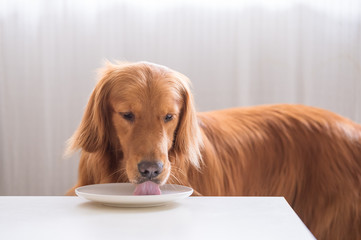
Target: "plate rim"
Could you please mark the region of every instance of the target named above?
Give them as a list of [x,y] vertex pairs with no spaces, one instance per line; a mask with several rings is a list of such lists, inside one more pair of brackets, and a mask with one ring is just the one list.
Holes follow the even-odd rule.
[[[171,194],[165,194],[162,196],[169,195],[182,194],[190,192],[192,194],[194,190],[190,187],[182,185],[174,184],[165,184],[159,187],[161,188],[165,186],[175,186],[186,189],[185,190],[185,191],[173,193]],[[87,188],[92,186],[109,185],[116,185],[121,184],[132,185],[132,183],[102,183],[100,184],[91,184],[78,187],[75,190],[75,192],[79,192],[79,189],[83,188]],[[95,195],[100,196],[98,195],[111,196],[115,196],[119,197],[120,196],[124,197],[128,196],[133,197],[137,195],[113,195],[93,193],[88,193],[82,192],[84,195],[84,193],[90,195]],[[158,196],[160,195],[140,195],[138,196],[147,197]]]
[[[194,191],[191,187],[175,184],[167,184],[160,186],[176,186],[182,188],[184,191],[167,194],[161,195],[139,195],[141,196],[133,195],[122,195],[110,194],[92,193],[82,192],[81,189],[86,188],[93,186],[106,185],[121,185],[123,184],[128,185],[132,185],[132,183],[103,183],[101,184],[92,184],[81,186],[75,189],[76,195],[89,201],[101,203],[105,205],[122,207],[147,207],[164,205],[169,202],[177,201],[178,200],[189,197]],[[142,197],[138,199],[140,201],[136,201],[138,197]],[[100,199],[93,199],[95,198],[102,198]]]

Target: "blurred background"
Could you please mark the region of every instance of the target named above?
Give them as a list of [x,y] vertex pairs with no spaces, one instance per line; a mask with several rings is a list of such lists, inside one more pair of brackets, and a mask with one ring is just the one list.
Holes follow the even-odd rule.
[[217,1],[207,0],[120,0],[116,1],[90,0],[27,0],[0,0],[0,195],[63,195],[76,182],[79,153],[66,160],[62,157],[66,141],[78,126],[90,94],[96,82],[96,69],[101,67],[103,60],[149,61],[168,66],[188,76],[193,83],[193,91],[198,111],[203,111],[240,106],[280,103],[298,103],[325,108],[361,123],[361,3],[357,0],[322,1],[318,0],[221,0]]

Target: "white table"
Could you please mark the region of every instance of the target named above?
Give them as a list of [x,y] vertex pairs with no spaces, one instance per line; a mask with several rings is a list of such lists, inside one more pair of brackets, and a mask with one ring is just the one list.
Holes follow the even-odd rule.
[[121,239],[139,239],[144,240],[159,239],[215,239],[220,240],[227,239],[275,239],[280,240],[315,239],[288,204],[284,198],[280,197],[191,197],[162,207],[142,208],[117,208],[105,206],[75,197],[0,197],[0,239],[79,239]]

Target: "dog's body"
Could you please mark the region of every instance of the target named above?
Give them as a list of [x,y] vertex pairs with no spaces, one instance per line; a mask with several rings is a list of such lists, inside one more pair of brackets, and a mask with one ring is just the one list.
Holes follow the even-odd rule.
[[[186,185],[192,187],[197,195],[256,196],[284,196],[315,236],[320,239],[361,239],[361,126],[333,113],[320,109],[298,105],[274,105],[232,109],[195,114],[192,99],[185,77],[167,68],[146,63],[116,65],[108,66],[92,95],[81,125],[70,141],[70,149],[83,148],[79,169],[79,183],[67,194],[73,194],[76,187],[89,184],[115,182],[131,182],[138,184],[146,180],[139,172],[139,165],[144,159],[161,163],[160,175],[147,179],[160,184],[171,183]],[[133,84],[139,80],[140,84]]]

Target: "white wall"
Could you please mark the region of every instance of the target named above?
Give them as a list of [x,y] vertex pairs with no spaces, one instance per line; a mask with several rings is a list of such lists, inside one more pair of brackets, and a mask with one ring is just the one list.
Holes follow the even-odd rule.
[[296,0],[282,1],[278,0],[262,1],[196,1],[133,0],[105,1],[100,0],[84,1],[48,1],[44,0],[30,1],[0,1],[0,195],[62,195],[76,180],[78,155],[66,160],[61,158],[65,143],[79,123],[89,96],[96,81],[95,71],[105,58],[134,61],[144,60],[166,65],[187,75],[193,82],[194,94],[199,111],[239,106],[275,103],[301,103],[329,109],[361,123],[361,4],[357,1],[308,1]]

